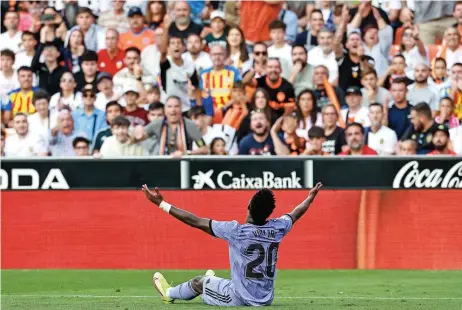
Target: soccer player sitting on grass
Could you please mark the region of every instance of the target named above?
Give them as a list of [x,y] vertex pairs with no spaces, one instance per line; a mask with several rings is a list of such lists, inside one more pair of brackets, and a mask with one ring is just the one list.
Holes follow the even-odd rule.
[[304,215],[314,200],[322,184],[318,183],[310,192],[308,197],[290,213],[274,219],[268,219],[275,207],[275,200],[273,192],[268,189],[260,189],[251,199],[248,206],[248,213],[245,224],[240,224],[236,221],[217,221],[206,218],[200,218],[188,212],[168,204],[157,189],[151,192],[145,184],[142,189],[148,200],[152,202],[171,215],[189,226],[199,229],[213,236],[226,240],[229,244],[231,272],[231,280],[216,277],[212,270],[207,271],[206,275],[197,277],[172,288],[161,273],[157,272],[153,275],[153,284],[162,296],[162,300],[166,303],[173,303],[174,299],[191,300],[201,295],[205,304],[219,306],[263,306],[272,304],[274,296],[274,281],[276,277],[276,264],[279,244],[283,238],[291,229],[294,223]]

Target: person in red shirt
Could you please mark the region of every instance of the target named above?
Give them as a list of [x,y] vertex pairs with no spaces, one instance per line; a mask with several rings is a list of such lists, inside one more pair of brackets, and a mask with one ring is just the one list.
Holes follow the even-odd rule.
[[433,143],[435,147],[435,149],[429,153],[426,154],[428,155],[456,155],[456,153],[449,149],[449,144],[450,138],[449,131],[447,127],[443,125],[439,125],[434,133],[432,140]]
[[378,153],[372,149],[365,145],[365,131],[363,126],[358,123],[355,122],[348,124],[345,130],[345,134],[346,140],[348,146],[348,150],[343,151],[338,155],[378,155]]
[[98,53],[98,68],[100,72],[104,72],[109,73],[112,77],[119,71],[125,67],[124,61],[123,60],[125,55],[123,50],[118,48],[119,40],[119,34],[117,30],[111,28],[107,30],[106,37],[106,49],[100,50]]
[[124,98],[126,102],[126,105],[123,111],[123,115],[131,122],[131,126],[135,127],[139,125],[146,126],[149,122],[148,117],[148,113],[145,109],[138,106],[137,104],[137,100],[139,97],[139,93],[137,85],[127,85],[124,89]]

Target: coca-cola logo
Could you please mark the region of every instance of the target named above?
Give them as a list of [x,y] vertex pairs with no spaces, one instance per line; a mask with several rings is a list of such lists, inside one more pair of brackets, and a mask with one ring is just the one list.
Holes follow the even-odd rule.
[[462,161],[458,162],[445,173],[443,169],[427,169],[419,170],[419,162],[415,161],[411,161],[403,166],[396,175],[393,182],[393,188],[462,188]]

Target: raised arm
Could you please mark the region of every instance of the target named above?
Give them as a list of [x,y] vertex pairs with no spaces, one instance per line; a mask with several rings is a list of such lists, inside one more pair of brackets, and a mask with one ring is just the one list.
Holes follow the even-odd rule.
[[181,209],[173,206],[164,201],[163,197],[159,191],[157,187],[151,192],[145,183],[142,188],[142,189],[148,200],[155,204],[161,209],[186,224],[194,228],[200,229],[210,235],[214,236],[210,226],[210,219],[206,218],[201,218],[191,213]]
[[294,223],[304,215],[314,200],[320,188],[323,186],[322,183],[317,183],[315,187],[309,192],[309,196],[289,214],[293,220]]

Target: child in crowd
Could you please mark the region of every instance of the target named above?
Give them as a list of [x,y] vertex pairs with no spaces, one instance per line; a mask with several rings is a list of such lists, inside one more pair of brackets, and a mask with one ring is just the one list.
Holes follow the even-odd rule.
[[217,137],[213,139],[210,145],[210,154],[213,155],[228,155],[226,151],[226,143],[224,139],[220,137]]
[[273,140],[275,151],[277,155],[299,155],[305,153],[306,144],[306,140],[303,138],[296,135],[296,130],[298,126],[298,120],[297,116],[294,112],[293,114],[284,116],[279,118],[275,123],[271,129],[271,136]]
[[227,105],[220,111],[224,116],[222,122],[223,125],[228,125],[237,131],[242,121],[247,115],[249,113],[247,105],[249,101],[245,93],[245,85],[241,82],[235,82],[233,86],[231,93],[231,99]]
[[434,118],[437,123],[445,125],[448,129],[454,128],[459,126],[459,119],[454,115],[454,111],[455,107],[454,102],[451,98],[447,97],[440,99],[439,110],[439,115]]
[[226,28],[225,17],[224,12],[220,11],[213,11],[211,14],[211,30],[212,32],[208,34],[205,38],[206,45],[210,47],[210,45],[214,44],[218,44],[222,45],[226,47],[227,41],[226,42],[226,37],[225,26]]
[[292,47],[285,42],[285,38],[286,26],[281,20],[275,20],[269,24],[270,34],[271,39],[273,43],[268,49],[268,56],[271,58],[278,58],[281,64],[282,71],[281,76],[285,78],[285,79],[289,79],[291,73],[292,65]]

